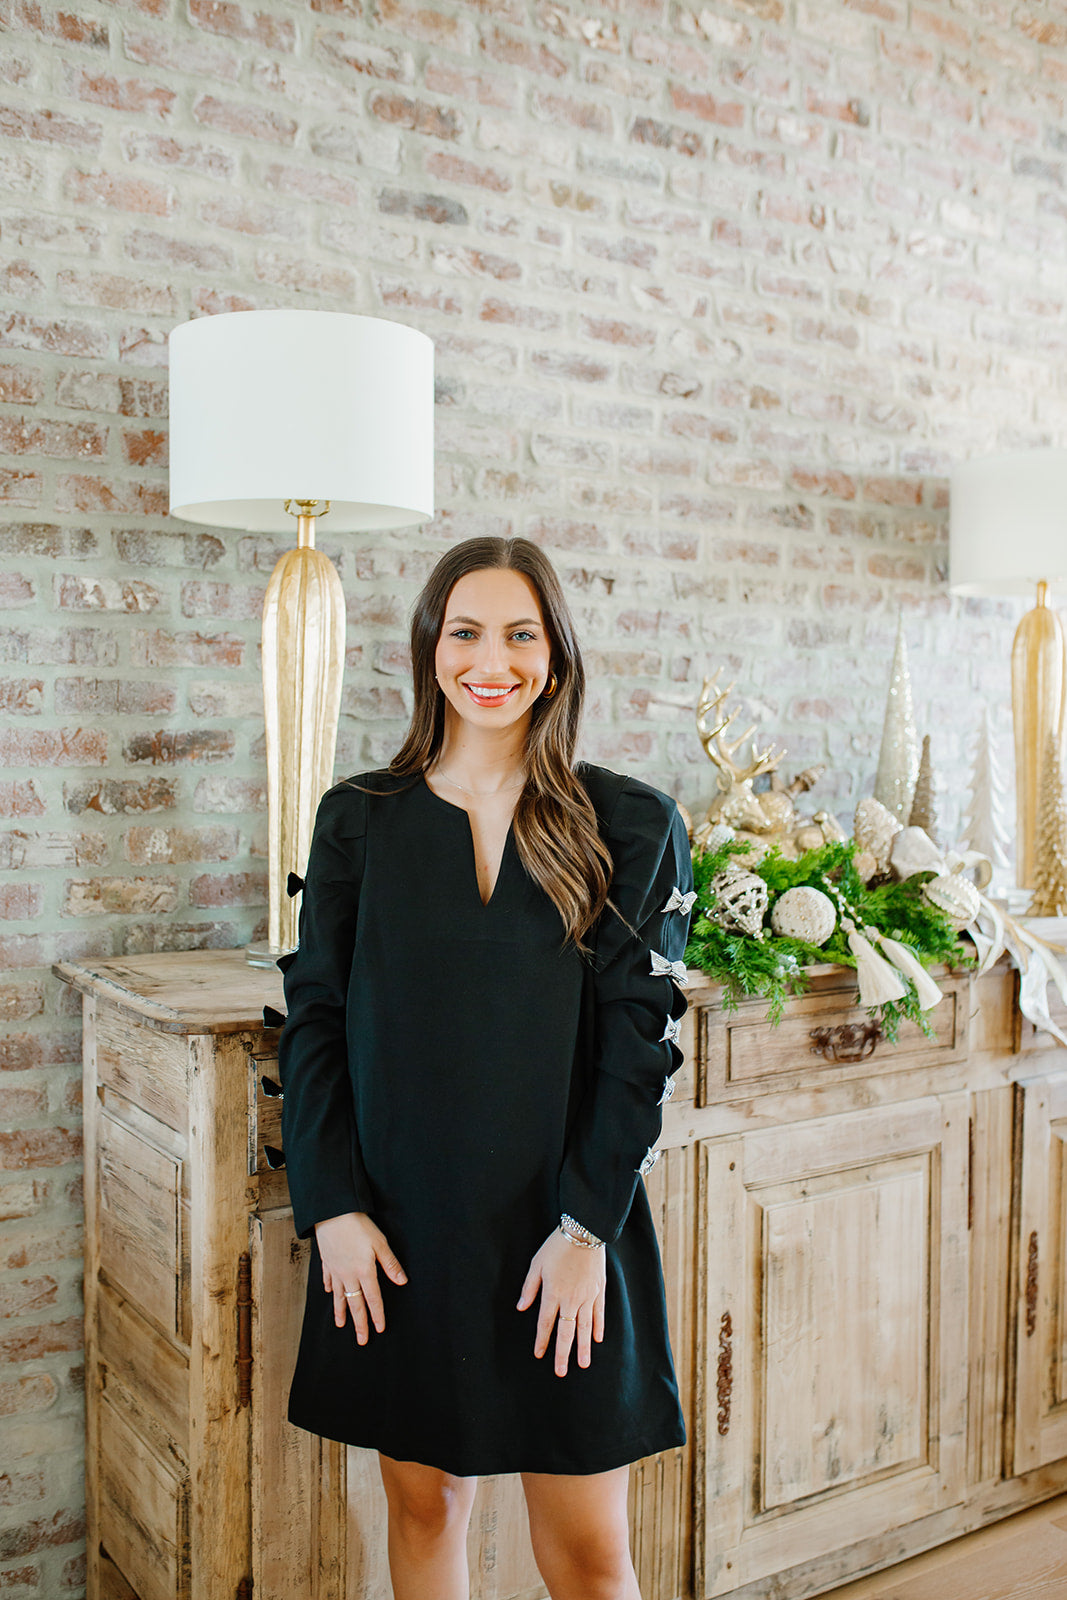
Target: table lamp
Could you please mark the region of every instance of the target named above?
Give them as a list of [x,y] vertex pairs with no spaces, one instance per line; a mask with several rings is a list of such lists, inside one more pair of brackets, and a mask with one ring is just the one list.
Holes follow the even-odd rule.
[[304,875],[317,803],[332,781],[344,659],[345,609],[340,579],[331,561],[315,547],[317,519],[328,514],[335,532],[363,532],[413,524],[433,516],[433,346],[426,334],[384,319],[325,311],[267,310],[215,315],[180,325],[170,335],[170,513],[193,522],[275,535],[296,526],[297,546],[278,559],[264,598],[262,639],[269,830],[269,911],[267,939],[249,947],[248,960],[266,966],[297,944],[296,904],[286,892],[289,872]]
[[1050,732],[1062,751],[1067,665],[1063,630],[1058,614],[1047,604],[1050,587],[1067,582],[1067,449],[1037,448],[1000,453],[958,464],[951,473],[950,544],[950,588],[960,595],[1002,597],[1036,593],[1036,605],[1020,621],[1012,648],[1012,695],[1015,743],[1017,807],[1017,882],[1020,887],[1033,886],[1040,769]]

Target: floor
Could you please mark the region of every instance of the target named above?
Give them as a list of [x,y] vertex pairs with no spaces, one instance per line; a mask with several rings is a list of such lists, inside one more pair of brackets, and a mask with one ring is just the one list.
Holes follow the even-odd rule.
[[858,1580],[828,1593],[821,1600],[1067,1600],[1067,1494],[1032,1508],[875,1575]]

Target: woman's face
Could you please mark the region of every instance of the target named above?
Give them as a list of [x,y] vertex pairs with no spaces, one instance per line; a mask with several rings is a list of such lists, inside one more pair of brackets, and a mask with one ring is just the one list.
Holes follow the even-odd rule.
[[435,669],[440,687],[454,711],[465,723],[482,728],[512,727],[527,716],[545,687],[550,670],[550,644],[536,590],[525,576],[513,570],[492,568],[468,573],[456,582],[449,595],[435,656]]

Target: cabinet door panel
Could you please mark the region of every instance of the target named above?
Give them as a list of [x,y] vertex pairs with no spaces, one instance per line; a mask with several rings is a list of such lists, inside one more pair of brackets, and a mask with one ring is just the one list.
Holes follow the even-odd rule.
[[98,1214],[100,1271],[119,1293],[151,1318],[171,1338],[181,1341],[185,1332],[181,1301],[182,1281],[179,1201],[181,1192],[182,1162],[165,1150],[154,1145],[120,1121],[102,1111],[98,1128]]
[[258,1600],[289,1600],[298,1595],[310,1600],[342,1600],[344,1509],[339,1481],[344,1447],[294,1427],[287,1419],[288,1392],[299,1342],[311,1243],[295,1238],[290,1210],[266,1212],[251,1219],[253,1330],[252,1395],[252,1530],[253,1592]]
[[1015,1249],[1015,1338],[1016,1342],[1013,1471],[1017,1474],[1067,1455],[1067,1228],[1067,1074],[1060,1074],[1017,1086],[1017,1114],[1021,1143],[1020,1200]]
[[709,1405],[701,1452],[703,1593],[715,1596],[962,1501],[965,1477],[968,1122],[966,1096],[956,1095],[770,1130],[705,1145],[703,1212],[708,1224],[704,1327]]

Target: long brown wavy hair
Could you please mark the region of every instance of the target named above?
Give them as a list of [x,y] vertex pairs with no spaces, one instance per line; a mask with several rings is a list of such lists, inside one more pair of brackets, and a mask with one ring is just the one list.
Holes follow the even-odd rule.
[[585,952],[584,937],[607,904],[612,870],[611,855],[599,834],[595,809],[573,768],[585,688],[585,673],[570,611],[554,568],[538,546],[523,538],[475,537],[453,547],[436,563],[415,604],[410,631],[415,708],[403,745],[388,767],[391,774],[414,777],[426,772],[441,751],[445,722],[445,697],[435,680],[434,665],[449,596],[457,581],[469,573],[489,569],[509,569],[526,577],[537,593],[551,648],[551,666],[559,685],[551,698],[539,697],[532,708],[524,755],[527,776],[514,814],[513,832],[521,863],[559,909],[566,936]]

